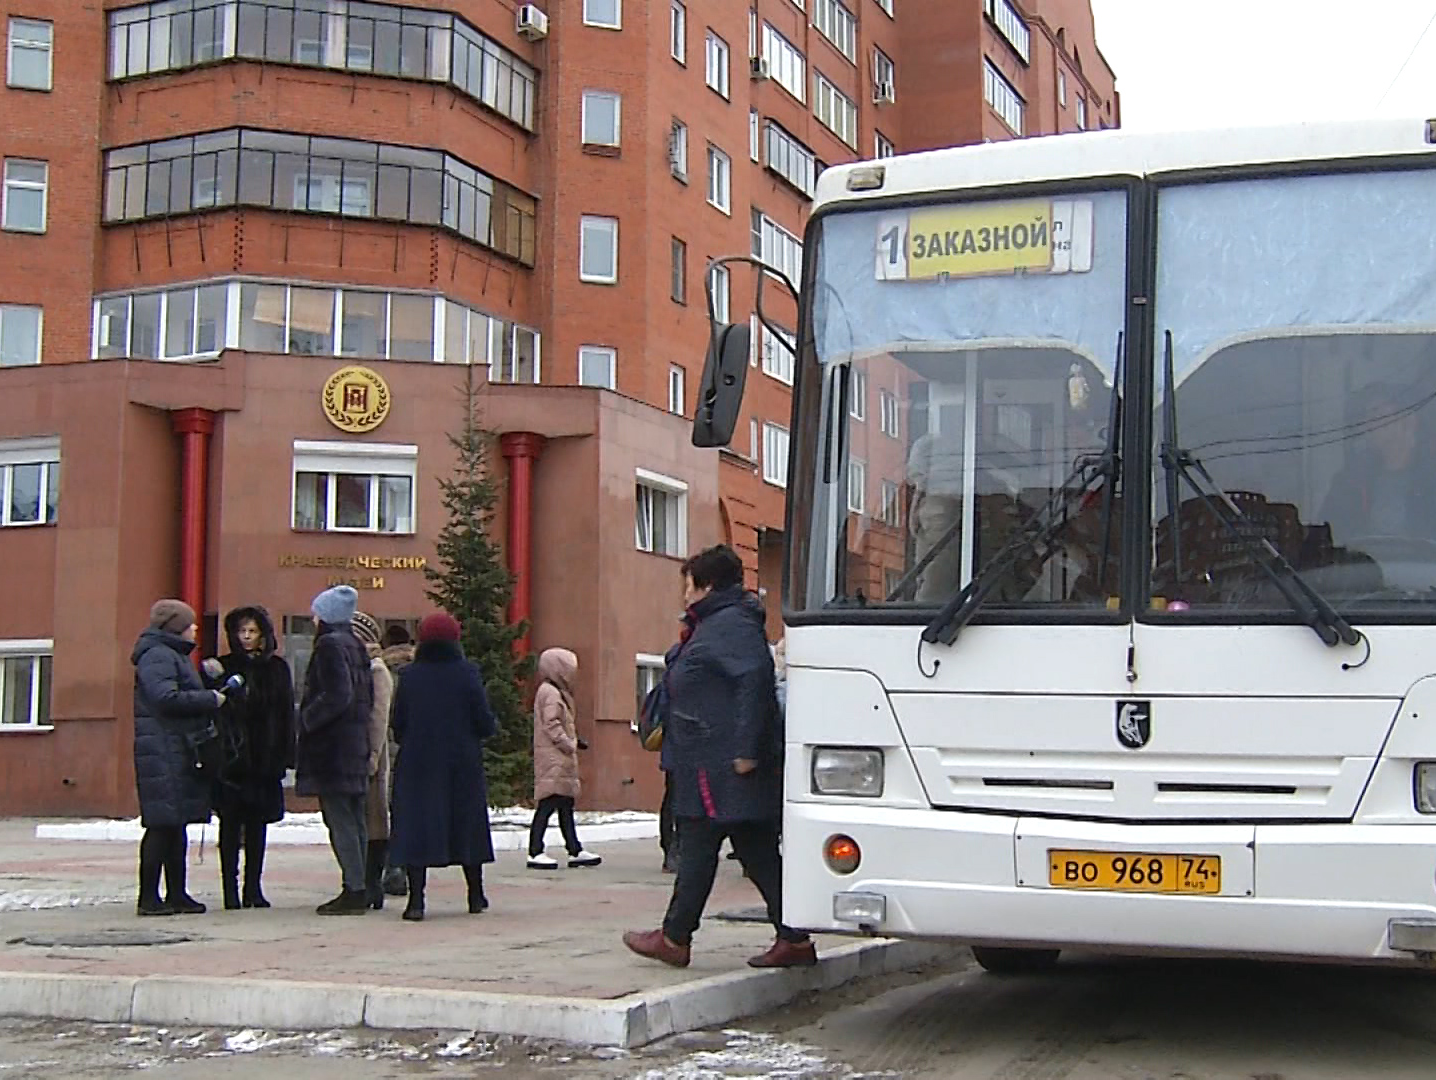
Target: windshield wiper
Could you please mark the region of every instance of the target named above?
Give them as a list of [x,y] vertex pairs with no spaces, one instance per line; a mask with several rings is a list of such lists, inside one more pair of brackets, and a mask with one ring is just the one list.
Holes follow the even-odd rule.
[[[1169,527],[1174,544],[1179,544],[1180,481],[1185,481],[1231,534],[1257,557],[1255,561],[1304,624],[1310,627],[1327,647],[1359,644],[1361,636],[1255,526],[1253,521],[1214,480],[1202,461],[1183,447],[1178,442],[1172,332],[1166,330],[1164,349],[1165,398],[1163,404],[1163,436],[1159,457],[1166,473]],[[1173,552],[1178,585],[1181,581],[1180,547]],[[1254,527],[1245,531],[1238,523]]]
[[[1088,493],[1103,479],[1107,484],[1107,497],[1104,501],[1104,533],[1109,533],[1112,492],[1120,476],[1120,404],[1124,363],[1124,337],[1118,334],[1106,442],[1100,454],[1079,456],[1075,467],[1043,507],[1017,529],[1013,537],[982,567],[978,574],[947,602],[920,635],[924,643],[951,645],[1015,563],[1022,555],[1038,551],[1045,562],[1052,554],[1051,546],[1067,529],[1074,518],[1067,512],[1075,499],[1079,509]],[[934,552],[928,554],[907,576],[913,576],[932,560]],[[951,541],[957,530],[948,530],[933,550]],[[1108,557],[1104,536],[1103,570]]]

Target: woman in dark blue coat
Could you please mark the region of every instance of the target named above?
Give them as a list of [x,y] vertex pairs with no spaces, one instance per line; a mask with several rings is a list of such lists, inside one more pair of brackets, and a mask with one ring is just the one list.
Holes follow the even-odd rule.
[[482,864],[494,861],[482,743],[497,734],[497,723],[487,701],[481,669],[463,656],[459,643],[460,625],[451,617],[442,613],[429,615],[420,623],[415,661],[401,670],[395,692],[391,729],[400,750],[395,770],[390,853],[391,864],[406,867],[410,894],[403,918],[412,922],[423,919],[426,867],[463,866],[468,888],[468,911],[478,914],[488,907],[482,884]]
[[[140,847],[138,915],[199,914],[207,909],[187,894],[185,881],[187,850],[186,825],[210,821],[210,784],[198,768],[198,749],[214,732],[214,720],[226,697],[219,691],[206,689],[188,657],[194,648],[197,629],[194,610],[180,600],[165,599],[152,605],[149,626],[139,637],[131,656],[135,669],[134,714],[134,762],[143,833]],[[167,886],[163,901],[158,891],[162,869]]]

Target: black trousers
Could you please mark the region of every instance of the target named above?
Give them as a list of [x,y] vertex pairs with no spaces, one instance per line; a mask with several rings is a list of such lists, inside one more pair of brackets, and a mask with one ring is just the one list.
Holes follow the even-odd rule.
[[141,900],[154,901],[159,900],[159,885],[162,871],[165,880],[166,898],[174,903],[186,896],[187,833],[184,826],[150,826],[145,828],[140,844],[139,893]]
[[267,840],[267,823],[262,816],[237,812],[220,812],[219,817],[218,841],[222,887],[227,891],[237,888],[241,848],[244,853],[244,887],[247,893],[259,888],[261,879]]
[[676,830],[676,821],[673,811],[674,792],[671,774],[664,771],[664,792],[659,814],[659,837],[660,847],[663,853],[665,866],[675,864],[678,856],[678,844]]
[[538,802],[531,825],[529,844],[529,856],[537,856],[543,852],[545,845],[545,836],[550,818],[556,811],[568,854],[572,857],[580,853],[582,848],[577,836],[574,812],[575,800],[571,797],[551,794]]
[[663,925],[663,932],[671,942],[688,945],[699,924],[714,883],[723,840],[729,840],[747,876],[758,889],[766,905],[768,917],[779,938],[796,943],[806,942],[808,935],[785,926],[781,920],[781,860],[779,852],[779,821],[717,823],[705,818],[684,818],[677,819],[678,860],[677,877]]

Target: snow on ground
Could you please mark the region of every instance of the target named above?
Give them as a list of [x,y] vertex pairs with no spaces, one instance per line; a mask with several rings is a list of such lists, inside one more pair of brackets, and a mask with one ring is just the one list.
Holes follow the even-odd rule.
[[21,890],[0,891],[0,913],[14,911],[43,910],[61,908],[87,907],[133,900],[133,893],[101,895],[66,891],[62,892],[51,890]]
[[722,1049],[698,1051],[681,1060],[636,1075],[632,1080],[722,1080],[729,1077],[742,1077],[746,1080],[813,1080],[818,1077],[836,1080],[856,1080],[897,1075],[890,1073],[859,1073],[842,1064],[830,1062],[813,1048],[779,1040],[775,1035],[733,1030],[723,1032],[728,1041]]

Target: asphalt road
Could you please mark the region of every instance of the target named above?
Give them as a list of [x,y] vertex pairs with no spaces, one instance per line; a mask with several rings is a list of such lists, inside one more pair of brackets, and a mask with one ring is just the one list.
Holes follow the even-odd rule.
[[398,1036],[373,1032],[268,1033],[0,1021],[0,1080],[116,1077],[137,1072],[156,1080],[223,1080],[281,1075],[298,1080],[401,1080],[493,1076],[514,1080],[706,1080],[731,1077],[789,1079],[899,1077],[915,1080],[1216,1080],[1429,1080],[1436,1072],[1436,974],[1249,964],[1074,958],[1039,976],[996,978],[965,964],[927,978],[899,977],[813,1000],[726,1032],[697,1033],[635,1052],[587,1052],[556,1045],[436,1033]]

